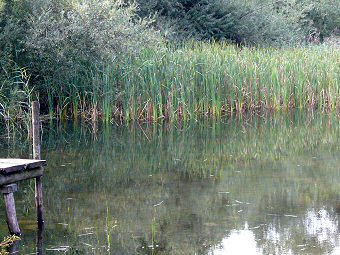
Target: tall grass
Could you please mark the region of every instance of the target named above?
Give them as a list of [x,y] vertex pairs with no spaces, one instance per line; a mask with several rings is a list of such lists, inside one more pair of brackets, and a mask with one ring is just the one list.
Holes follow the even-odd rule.
[[31,86],[31,76],[27,68],[21,68],[16,65],[12,73],[11,73],[6,77],[0,77],[0,126],[5,126],[7,133],[7,137],[14,136],[15,131],[20,131],[17,133],[22,133],[22,131],[28,131],[30,126],[30,112],[31,103],[35,98],[35,88]]
[[149,49],[144,51],[137,57],[127,57],[117,62],[94,68],[89,68],[90,72],[77,76],[75,80],[65,81],[63,86],[48,85],[48,105],[49,111],[61,118],[73,117],[75,119],[81,114],[85,120],[101,116],[104,121],[108,122],[114,120],[133,120],[156,121],[164,119],[172,121],[195,119],[204,116],[218,118],[224,115],[239,114],[247,112],[282,111],[288,111],[292,109],[316,109],[326,112],[339,110],[340,58],[340,50],[328,47],[314,47],[277,49],[273,48],[240,48],[230,45],[214,43],[192,43],[180,48],[160,51]]

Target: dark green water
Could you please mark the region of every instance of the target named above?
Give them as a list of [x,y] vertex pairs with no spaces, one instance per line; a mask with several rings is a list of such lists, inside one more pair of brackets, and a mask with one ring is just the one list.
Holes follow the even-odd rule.
[[[43,233],[43,254],[204,254],[208,255],[231,254],[340,254],[339,225],[340,199],[340,120],[335,116],[301,114],[299,115],[230,119],[219,122],[207,121],[193,122],[183,126],[141,125],[100,127],[96,136],[91,131],[91,126],[81,128],[70,125],[56,127],[46,126],[43,133],[42,157],[48,161],[44,179],[45,229]],[[36,254],[36,232],[33,183],[25,182],[20,184],[20,191],[15,193],[19,222],[23,235],[18,247],[20,254]],[[4,131],[0,139],[0,157],[29,157],[29,142],[20,139],[20,135],[9,139]],[[5,236],[7,232],[3,204],[1,206],[0,236]]]

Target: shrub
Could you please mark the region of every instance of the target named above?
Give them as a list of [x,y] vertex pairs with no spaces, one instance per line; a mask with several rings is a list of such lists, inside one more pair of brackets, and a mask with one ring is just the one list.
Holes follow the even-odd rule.
[[135,10],[135,6],[131,5],[123,8],[119,2],[115,1],[90,1],[79,1],[72,4],[63,4],[52,1],[49,3],[43,3],[37,8],[33,9],[32,17],[29,23],[29,27],[25,41],[26,49],[29,53],[30,60],[45,77],[53,78],[53,82],[60,84],[73,79],[73,74],[79,74],[89,71],[89,67],[99,65],[104,61],[111,60],[115,61],[127,54],[137,54],[144,47],[152,45],[158,45],[160,42],[160,38],[155,30],[150,29],[151,19],[136,19],[134,14]]
[[314,1],[308,0],[301,0],[298,4],[302,14],[300,20],[301,24],[303,28],[306,32],[307,36],[312,37],[319,37],[322,42],[326,37],[331,36],[334,32],[335,34],[339,28],[340,30],[340,1],[336,0],[318,0]]
[[138,0],[140,8],[138,13],[142,16],[146,16],[155,11],[158,15],[158,26],[168,38],[176,40],[182,40],[189,37],[204,40],[224,40],[236,43],[258,44],[262,43],[281,44],[293,41],[298,41],[303,37],[298,34],[296,23],[288,22],[284,15],[276,10],[271,2],[244,1],[214,0],[210,1],[206,0],[178,0],[174,1],[162,0]]
[[271,44],[275,45],[290,44],[298,44],[311,37],[316,35],[322,38],[328,36],[340,27],[340,1],[336,0],[278,0],[274,1],[264,0],[237,1],[235,0],[169,0],[137,0],[139,7],[138,14],[144,17],[156,12],[158,15],[158,26],[169,39],[181,40],[191,37],[198,39],[205,39],[226,40],[237,43],[258,44]]
[[[93,0],[77,1],[60,0],[14,1],[1,1],[3,7],[1,14],[0,55],[0,98],[9,98],[15,91],[24,89],[22,83],[15,81],[18,68],[23,67],[28,68],[31,74],[30,81],[34,86],[43,104],[56,102],[55,97],[60,96],[67,98],[70,92],[68,88],[73,88],[78,92],[92,91],[92,73],[102,69],[103,63],[111,63],[118,64],[122,58],[129,56],[136,56],[145,47],[157,47],[162,45],[161,35],[151,27],[152,18],[140,18],[135,15],[136,5],[130,5],[125,6],[119,1],[97,1]],[[31,84],[28,89],[33,89]]]

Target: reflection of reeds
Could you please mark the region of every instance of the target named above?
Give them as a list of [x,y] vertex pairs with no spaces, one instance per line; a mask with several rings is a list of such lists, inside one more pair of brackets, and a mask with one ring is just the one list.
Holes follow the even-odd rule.
[[[88,173],[85,179],[80,176],[75,180],[71,175],[69,179],[74,185],[78,182],[82,184],[87,183],[89,189],[94,188],[92,180],[100,178],[107,183],[128,185],[131,180],[138,176],[146,176],[161,172],[178,173],[184,178],[208,179],[212,177],[218,180],[220,175],[227,169],[238,163],[248,164],[253,161],[262,160],[280,160],[294,157],[305,151],[312,151],[316,149],[338,149],[340,142],[337,135],[340,131],[338,125],[338,119],[334,116],[319,116],[313,117],[305,115],[278,116],[269,119],[251,116],[246,117],[226,119],[226,123],[213,121],[195,122],[186,124],[182,129],[172,128],[168,129],[160,125],[134,125],[127,127],[100,126],[95,140],[93,140],[90,127],[88,131],[83,127],[78,129],[65,126],[65,130],[56,132],[51,130],[44,132],[44,147],[49,149],[42,149],[53,168],[64,169],[76,169],[81,166]],[[7,156],[15,155],[15,148],[11,147],[7,150],[2,150]],[[67,164],[53,166],[54,162],[59,162],[63,158]],[[73,173],[65,172],[65,178]]]
[[[337,134],[340,132],[336,116],[323,116],[319,115],[311,116],[307,114],[279,115],[267,117],[256,117],[251,115],[224,119],[220,121],[209,121],[189,122],[179,129],[173,126],[169,130],[166,125],[150,125],[130,124],[126,127],[98,126],[97,139],[93,140],[91,125],[85,126],[79,124],[79,128],[66,125],[55,128],[51,126],[45,129],[42,152],[54,162],[54,157],[61,158],[71,162],[74,160],[79,163],[65,166],[69,169],[76,168],[78,164],[83,165],[93,164],[97,169],[88,172],[89,177],[103,172],[103,178],[110,178],[111,174],[106,176],[107,170],[113,174],[112,183],[123,182],[128,182],[132,174],[153,174],[160,171],[167,172],[176,172],[193,177],[206,178],[213,176],[217,178],[224,169],[226,164],[233,164],[239,162],[250,162],[254,160],[278,160],[293,157],[306,150],[311,151],[318,148],[337,149],[340,143]],[[3,153],[6,157],[17,156],[19,150],[28,150],[24,143],[15,144],[12,140],[6,148],[7,141],[3,140]],[[83,181],[91,183],[91,179],[89,178]],[[141,168],[148,173],[140,172]],[[66,167],[55,166],[62,169]]]
[[[297,229],[294,221],[283,215],[296,215],[300,218],[311,204],[325,206],[324,201],[332,201],[339,193],[339,173],[337,156],[328,161],[311,157],[339,152],[340,132],[339,119],[333,115],[285,115],[279,114],[268,118],[249,115],[215,121],[188,122],[179,129],[158,125],[129,125],[125,127],[99,126],[96,140],[92,140],[91,126],[78,128],[66,125],[57,129],[45,130],[42,151],[49,164],[45,174],[45,201],[47,222],[62,222],[68,224],[63,230],[66,234],[59,229],[52,233],[61,232],[59,242],[85,254],[95,251],[99,254],[107,254],[109,244],[111,253],[136,254],[135,249],[139,247],[142,255],[152,250],[142,249],[146,245],[157,244],[164,253],[181,254],[185,251],[205,255],[210,244],[218,244],[233,229],[243,229],[245,218],[257,238],[263,238],[273,225],[283,238],[282,247],[294,247],[302,242],[303,238],[291,238],[291,233],[304,238],[304,225]],[[0,150],[10,156],[15,150],[15,145],[8,151]],[[268,214],[281,212],[281,216],[268,216]],[[69,243],[65,243],[64,235],[70,236]],[[263,239],[264,245],[271,241]],[[109,229],[115,225],[117,219],[117,227]],[[73,197],[70,201],[64,200]]]
[[111,229],[110,216],[111,218],[108,205],[105,207],[107,207],[106,220],[106,227],[105,231],[106,229],[107,239],[107,253],[110,254],[111,244]]

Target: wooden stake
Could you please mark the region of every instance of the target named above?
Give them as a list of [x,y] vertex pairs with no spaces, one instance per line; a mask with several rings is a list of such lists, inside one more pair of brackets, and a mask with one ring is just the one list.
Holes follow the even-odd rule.
[[[41,159],[40,148],[40,120],[39,113],[40,111],[39,102],[35,101],[33,102],[32,103],[32,113],[33,145],[33,158],[36,159],[40,160]],[[35,194],[36,202],[37,214],[38,228],[42,227],[43,223],[43,208],[42,189],[42,176],[40,176],[35,178]]]
[[17,240],[13,242],[10,246],[9,248],[8,246],[8,252],[10,255],[19,254],[20,242],[20,240]]
[[10,233],[19,236],[21,235],[21,233],[18,222],[16,214],[15,202],[13,192],[17,190],[17,186],[16,184],[13,184],[2,187],[1,192],[3,193],[4,197],[5,204],[6,210],[7,222],[9,229]]
[[42,226],[38,228],[36,239],[36,255],[43,255],[43,235],[44,227],[42,224]]
[[32,122],[33,146],[33,158],[38,160],[42,159],[40,157],[40,122],[39,113],[40,111],[39,102],[35,101],[33,102],[32,103]]
[[35,178],[35,196],[36,200],[37,216],[38,227],[40,228],[42,227],[44,222],[43,219],[43,208],[42,183],[42,176]]

